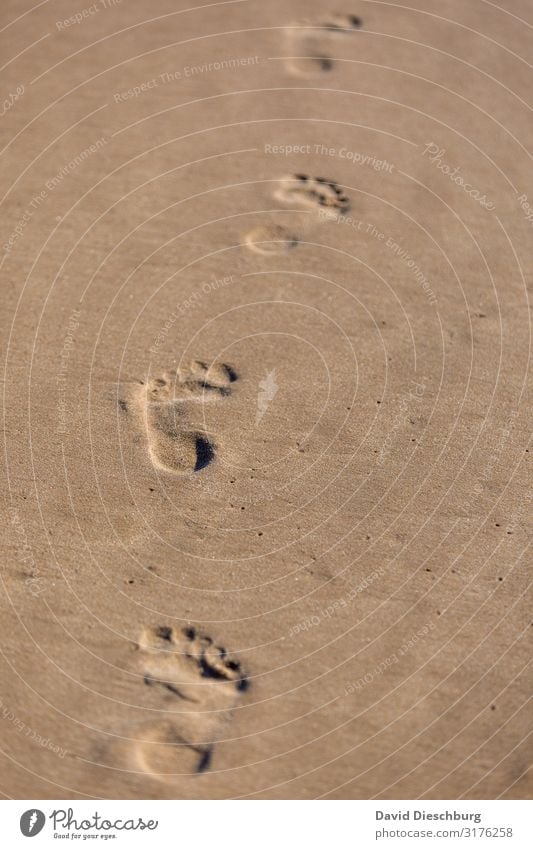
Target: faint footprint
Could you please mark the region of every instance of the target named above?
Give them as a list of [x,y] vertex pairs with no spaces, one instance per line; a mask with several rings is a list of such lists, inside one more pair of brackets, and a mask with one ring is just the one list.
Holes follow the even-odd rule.
[[286,254],[297,245],[298,239],[290,232],[280,225],[268,225],[261,226],[253,230],[245,236],[245,241],[252,251],[265,255]]
[[296,24],[287,30],[287,39],[289,48],[293,55],[288,58],[288,64],[292,71],[300,75],[313,75],[331,71],[334,65],[334,60],[331,55],[333,46],[332,41],[337,37],[352,33],[363,25],[359,16],[347,14],[333,14],[313,24],[307,21]]
[[314,208],[334,216],[340,213],[344,213],[349,207],[349,201],[343,191],[335,182],[319,177],[314,178],[304,174],[298,173],[284,178],[280,181],[280,185],[274,196],[282,202],[294,204],[301,206]]
[[216,362],[209,367],[201,361],[192,361],[190,365],[175,372],[169,372],[162,377],[151,380],[146,391],[145,420],[150,454],[154,465],[165,470],[180,473],[188,473],[199,470],[209,463],[214,455],[214,446],[206,434],[191,425],[191,412],[190,403],[200,404],[219,400],[230,392],[230,383],[236,379],[235,373],[226,365]]
[[179,704],[179,711],[162,721],[156,721],[139,727],[133,749],[134,760],[139,768],[155,777],[204,772],[210,767],[214,744],[243,692],[248,689],[249,682],[239,662],[228,655],[223,647],[215,645],[211,638],[193,628],[174,629],[167,626],[145,629],[139,640],[139,667],[147,686],[158,690],[169,705]]

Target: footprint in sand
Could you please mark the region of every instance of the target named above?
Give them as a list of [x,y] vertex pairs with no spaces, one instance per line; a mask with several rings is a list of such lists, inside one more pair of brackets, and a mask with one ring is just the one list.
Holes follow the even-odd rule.
[[289,231],[285,228],[279,225],[268,225],[261,226],[253,230],[245,236],[245,241],[249,248],[255,252],[264,255],[276,255],[289,253],[298,243],[298,239]]
[[318,177],[312,177],[306,174],[298,173],[283,178],[280,182],[279,187],[275,193],[275,197],[282,202],[303,207],[310,207],[333,217],[345,212],[349,207],[349,201],[341,188],[333,181]]
[[167,373],[161,377],[151,380],[146,390],[144,413],[150,456],[155,466],[163,470],[184,474],[199,470],[209,463],[215,454],[212,440],[201,430],[201,426],[192,426],[193,410],[204,403],[219,402],[230,393],[230,385],[237,377],[230,367],[216,362],[209,366],[195,359],[189,366]]
[[332,14],[315,23],[301,22],[287,29],[287,40],[289,49],[292,55],[287,59],[288,65],[293,72],[299,75],[314,75],[331,71],[334,66],[334,60],[331,56],[336,38],[351,34],[362,26],[362,21],[358,16],[350,14]]
[[158,692],[162,706],[168,705],[167,718],[142,725],[136,729],[136,741],[131,744],[134,766],[153,777],[162,779],[180,775],[205,772],[210,766],[215,743],[249,683],[239,661],[229,656],[224,648],[215,644],[211,638],[191,627],[180,629],[162,626],[143,630],[138,643],[138,668],[142,675],[146,686]]

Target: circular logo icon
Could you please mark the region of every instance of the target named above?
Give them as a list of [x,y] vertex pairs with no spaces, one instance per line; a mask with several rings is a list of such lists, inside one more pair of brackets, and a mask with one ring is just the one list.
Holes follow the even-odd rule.
[[38,834],[42,829],[45,823],[46,818],[44,813],[37,809],[30,809],[23,813],[20,819],[20,828],[23,835],[28,837],[32,837]]

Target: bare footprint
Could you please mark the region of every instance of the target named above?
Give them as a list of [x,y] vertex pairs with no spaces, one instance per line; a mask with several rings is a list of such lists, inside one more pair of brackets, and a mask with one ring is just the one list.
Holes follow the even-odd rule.
[[273,255],[289,253],[297,244],[298,240],[290,231],[279,225],[268,225],[261,226],[253,230],[245,236],[245,241],[252,251],[265,255]]
[[280,182],[279,188],[275,193],[275,197],[282,202],[315,209],[328,214],[333,217],[345,212],[349,207],[349,201],[343,191],[335,182],[319,177],[312,177],[306,174],[298,173],[283,178]]
[[145,724],[137,729],[137,738],[133,745],[133,761],[131,765],[152,777],[161,780],[167,780],[205,772],[211,764],[212,752],[212,745],[193,745],[180,736],[175,726],[172,722],[163,721]]
[[217,681],[229,686],[222,688],[216,686],[215,697],[217,704],[222,705],[221,698],[226,697],[227,704],[232,704],[235,698],[235,692],[246,690],[248,682],[239,662],[229,657],[223,647],[215,645],[211,638],[191,627],[178,630],[163,625],[157,628],[144,630],[139,640],[139,647],[146,685],[161,685],[181,698],[190,702],[205,702],[212,694],[204,680],[210,682]]
[[199,470],[209,463],[214,455],[214,446],[209,437],[191,424],[191,405],[218,401],[230,392],[230,385],[236,378],[232,369],[222,363],[215,363],[208,367],[205,363],[195,360],[187,366],[150,381],[146,391],[145,412],[145,422],[151,459],[155,466],[168,471],[184,474]]
[[309,76],[331,71],[334,66],[334,59],[331,55],[336,37],[352,33],[362,26],[362,21],[358,16],[350,14],[332,14],[315,23],[311,23],[307,21],[294,25],[287,30],[287,38],[288,46],[292,54],[287,61],[290,68],[295,74]]
[[[504,799],[527,799],[531,800],[533,796],[533,766],[524,765],[522,762],[512,777],[508,787],[500,797]],[[517,772],[517,777],[515,777]]]
[[239,661],[229,656],[224,648],[216,645],[210,637],[191,627],[180,629],[161,626],[145,629],[141,634],[138,645],[138,666],[146,686],[153,688],[159,693],[163,705],[169,706],[168,718],[143,725],[136,730],[136,739],[132,746],[133,759],[136,766],[153,777],[161,778],[186,774],[205,772],[210,766],[214,745],[243,692],[248,689],[249,683]]

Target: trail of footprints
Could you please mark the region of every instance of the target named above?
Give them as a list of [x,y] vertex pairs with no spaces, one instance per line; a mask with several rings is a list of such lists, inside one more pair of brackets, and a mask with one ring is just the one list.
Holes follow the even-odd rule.
[[214,363],[210,366],[198,360],[193,360],[188,366],[169,372],[149,382],[143,402],[144,416],[149,452],[154,466],[164,470],[180,474],[185,474],[200,470],[213,459],[215,452],[214,438],[202,430],[201,416],[196,416],[201,420],[195,422],[195,416],[205,403],[220,402],[230,393],[231,383],[236,380],[236,375],[230,367],[221,363]]
[[248,689],[249,681],[239,661],[228,655],[224,648],[215,644],[211,638],[192,627],[177,629],[166,626],[144,629],[138,643],[138,668],[147,687],[154,689],[168,710],[166,717],[143,725],[137,730],[137,739],[133,744],[133,766],[152,777],[162,779],[205,772],[210,767],[215,744],[244,692]]

